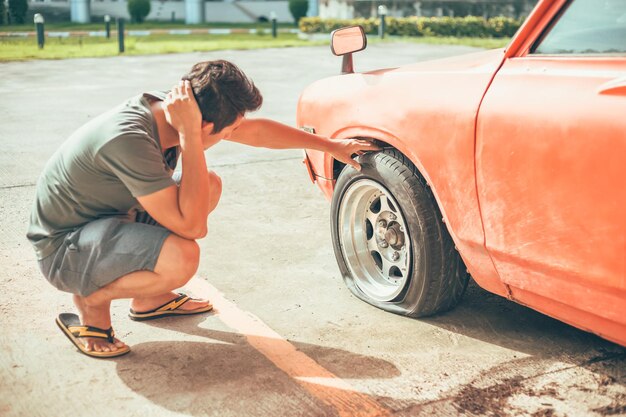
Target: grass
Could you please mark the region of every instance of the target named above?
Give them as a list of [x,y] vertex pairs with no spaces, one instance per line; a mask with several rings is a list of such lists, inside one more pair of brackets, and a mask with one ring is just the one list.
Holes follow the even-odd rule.
[[[211,35],[207,34],[177,35],[161,34],[142,37],[126,36],[124,55],[142,55],[208,51],[234,49],[253,49],[323,45],[328,44],[328,40],[318,40],[312,41],[298,39],[296,34],[281,33],[275,40],[270,34],[259,33],[253,34]],[[38,49],[35,36],[26,38],[12,37],[0,37],[0,62],[39,59],[57,59],[118,56],[118,46],[116,36],[109,39],[94,37],[46,38],[44,50]],[[374,43],[385,42],[405,42],[444,45],[461,45],[479,47],[488,49],[504,47],[511,39],[435,37],[388,37],[382,40],[370,35],[367,40]],[[168,28],[162,23],[150,27],[147,23],[139,27],[143,29]],[[80,25],[81,30],[85,31],[89,25]],[[78,25],[68,26],[65,30],[73,29]],[[173,24],[170,28],[182,28]],[[128,30],[137,30],[131,25]],[[250,27],[260,27],[258,24]]]
[[[255,34],[210,35],[154,35],[142,37],[126,36],[124,55],[141,55],[209,51],[231,49],[253,49],[318,45],[324,45],[327,41],[315,41],[299,40],[295,34],[281,34],[275,39],[268,34]],[[80,37],[58,38],[46,38],[44,50],[38,49],[35,37],[28,38],[0,38],[0,61],[11,61],[37,59],[57,59],[114,56],[118,56],[118,46],[116,38]]]
[[[197,29],[220,28],[235,28],[252,29],[271,28],[271,23],[267,22],[263,23],[227,23],[221,22],[190,25],[184,23],[184,21],[166,22],[155,22],[149,21],[139,24],[127,22],[125,24],[126,30],[141,30],[164,29]],[[61,23],[45,23],[45,31],[102,31],[106,28],[103,22],[98,23],[80,24],[69,22]],[[19,25],[0,25],[0,32],[31,32],[35,30],[34,23]],[[295,24],[289,23],[278,23],[278,27],[287,29],[296,28]],[[115,29],[115,22],[113,19],[111,23],[111,28]]]

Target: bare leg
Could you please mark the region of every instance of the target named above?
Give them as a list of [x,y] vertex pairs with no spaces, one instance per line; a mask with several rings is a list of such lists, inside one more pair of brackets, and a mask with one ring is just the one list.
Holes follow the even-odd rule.
[[[99,306],[88,306],[83,301],[84,298],[77,295],[73,296],[74,302],[79,312],[81,323],[103,329],[107,329],[111,327],[110,312],[110,302]],[[115,351],[126,346],[124,343],[115,338],[114,343],[110,343],[105,340],[97,338],[81,338],[85,346],[88,351],[106,352]]]
[[[136,297],[131,300],[131,308],[136,311],[149,311],[170,301],[176,298],[178,294],[169,290],[168,292],[163,293],[152,296],[145,295],[141,297]],[[209,199],[209,213],[211,213],[216,207],[221,196],[222,188],[222,183],[220,177],[212,171],[209,170],[210,192],[208,197]],[[208,301],[204,300],[190,300],[180,307],[181,310],[194,310],[208,305]]]
[[[137,296],[145,296],[152,297],[168,293],[172,290],[181,287],[195,274],[199,261],[199,248],[195,241],[188,240],[175,235],[170,235],[165,241],[161,250],[154,272],[148,271],[137,271],[119,278],[106,286],[101,288],[87,297],[74,296],[74,302],[79,310],[82,324],[106,329],[111,326],[110,311],[110,304],[112,300],[122,298],[131,298]],[[108,343],[105,339],[91,338],[81,338],[89,350],[100,351],[114,351],[125,346],[122,342]]]
[[[87,297],[74,296],[74,301],[80,313],[81,323],[105,329],[111,327],[110,310],[110,304],[113,299],[132,298],[131,307],[137,311],[146,311],[157,307],[176,297],[172,290],[181,287],[186,284],[196,272],[199,262],[199,248],[195,241],[188,240],[172,234],[165,240],[157,261],[154,272],[148,271],[137,271],[119,278],[106,286],[101,288]],[[125,345],[117,339],[113,344],[102,339],[92,338],[83,338],[85,345],[89,350],[102,351],[115,351]],[[209,212],[213,211],[217,205],[221,196],[222,186],[220,176],[209,170],[210,184],[210,193],[208,197],[210,201]],[[205,300],[190,300],[180,308],[185,309],[194,309],[206,306],[209,303]]]
[[209,214],[214,210],[219,202],[221,196],[222,190],[222,183],[221,178],[214,172],[208,169],[209,179],[209,184],[210,190],[208,198],[209,198],[209,206],[208,210]]

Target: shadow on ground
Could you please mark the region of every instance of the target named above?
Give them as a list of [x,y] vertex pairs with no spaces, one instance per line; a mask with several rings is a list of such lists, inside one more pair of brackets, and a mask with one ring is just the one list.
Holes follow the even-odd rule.
[[[197,316],[180,319],[166,319],[148,324],[161,328],[207,339],[204,341],[147,342],[134,345],[131,355],[117,359],[117,371],[120,378],[129,388],[156,404],[169,410],[194,416],[211,414],[210,409],[227,410],[229,415],[294,415],[335,415],[335,411],[315,399],[260,353],[247,343],[245,336],[234,333],[200,327],[206,316]],[[400,372],[395,365],[387,361],[338,349],[290,341],[299,351],[310,357],[327,370],[342,379],[389,379],[399,376]]]
[[[537,399],[541,406],[533,416],[545,416],[560,415],[551,407],[554,402],[567,401],[572,392],[584,393],[593,391],[611,401],[604,406],[580,411],[581,415],[626,415],[626,395],[614,393],[626,388],[626,348],[620,346],[482,289],[471,279],[465,296],[457,308],[444,314],[419,320],[448,331],[521,353],[520,357],[484,370],[467,383],[441,394],[437,400],[417,404],[387,397],[377,397],[378,401],[395,410],[398,416],[457,414],[506,416],[525,414],[526,410],[517,409],[509,403],[512,398],[519,395]],[[586,384],[575,383],[571,386],[567,381],[551,382],[539,388],[540,381],[559,381],[551,376],[578,369],[585,370],[590,376],[590,381]]]
[[486,291],[470,280],[467,290],[460,304],[453,310],[443,314],[419,320],[448,331],[509,349],[541,359],[558,359],[565,362],[580,363],[603,357],[620,357],[625,360],[626,348],[605,340],[593,334],[581,330],[529,308]]
[[[593,389],[613,401],[597,412],[602,416],[620,414],[622,397],[611,394],[611,386],[626,386],[626,349],[481,289],[471,281],[463,301],[456,309],[438,316],[419,320],[444,329],[454,335],[461,335],[522,353],[519,357],[484,370],[469,382],[442,392],[436,400],[419,402],[410,399],[375,396],[377,401],[398,416],[429,415],[514,415],[525,411],[511,406],[510,401],[514,396],[540,397],[545,404],[566,400],[569,392],[560,392],[560,384],[543,386],[537,382],[543,376],[578,368],[586,369],[595,381],[592,385],[568,387],[582,392]],[[335,415],[335,411],[319,402],[246,342],[245,335],[205,328],[201,324],[208,317],[196,316],[146,323],[153,326],[202,338],[207,341],[148,342],[135,345],[130,357],[117,359],[117,373],[127,386],[152,402],[169,410],[195,416],[211,414],[210,408],[228,410],[230,415],[314,415],[318,416]],[[390,380],[401,375],[396,365],[388,361],[333,348],[290,341],[297,348],[340,379],[355,379]],[[545,415],[555,411],[545,406]],[[554,362],[562,363],[554,369]]]

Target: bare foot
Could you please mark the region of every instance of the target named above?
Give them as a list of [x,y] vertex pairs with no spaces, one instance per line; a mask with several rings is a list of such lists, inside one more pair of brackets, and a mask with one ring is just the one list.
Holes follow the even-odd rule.
[[[80,319],[82,325],[96,327],[105,330],[111,327],[110,310],[110,302],[99,305],[93,305],[84,297],[74,295],[73,299],[76,306],[79,311]],[[104,339],[98,338],[85,337],[79,339],[84,345],[87,351],[104,352],[114,352],[127,346],[115,337],[113,344]]]
[[[137,312],[143,312],[152,310],[165,304],[177,298],[180,294],[173,292],[169,292],[153,297],[137,298],[131,299],[131,308]],[[207,300],[191,299],[178,308],[181,310],[193,310],[205,307],[211,303]]]

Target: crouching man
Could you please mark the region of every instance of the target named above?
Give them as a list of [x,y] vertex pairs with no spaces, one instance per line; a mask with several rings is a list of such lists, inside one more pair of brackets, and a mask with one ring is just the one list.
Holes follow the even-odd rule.
[[[71,293],[79,315],[65,313],[56,318],[57,325],[82,353],[96,357],[114,357],[128,353],[131,349],[116,337],[111,326],[110,304],[113,299],[130,298],[130,319],[149,320],[168,316],[197,314],[212,310],[209,300],[198,300],[172,291],[187,283],[198,267],[200,252],[196,240],[207,235],[207,218],[219,202],[222,187],[220,177],[208,170],[203,151],[223,139],[251,145],[278,149],[307,148],[329,152],[340,161],[358,167],[352,156],[361,152],[378,149],[372,143],[358,140],[332,140],[265,119],[247,119],[245,114],[259,108],[262,103],[261,93],[239,68],[227,61],[210,61],[196,64],[169,93],[155,92],[142,94],[95,118],[76,131],[52,156],[39,179],[27,237],[34,246],[41,271],[50,283],[60,290]],[[180,155],[183,175],[172,175]]]

